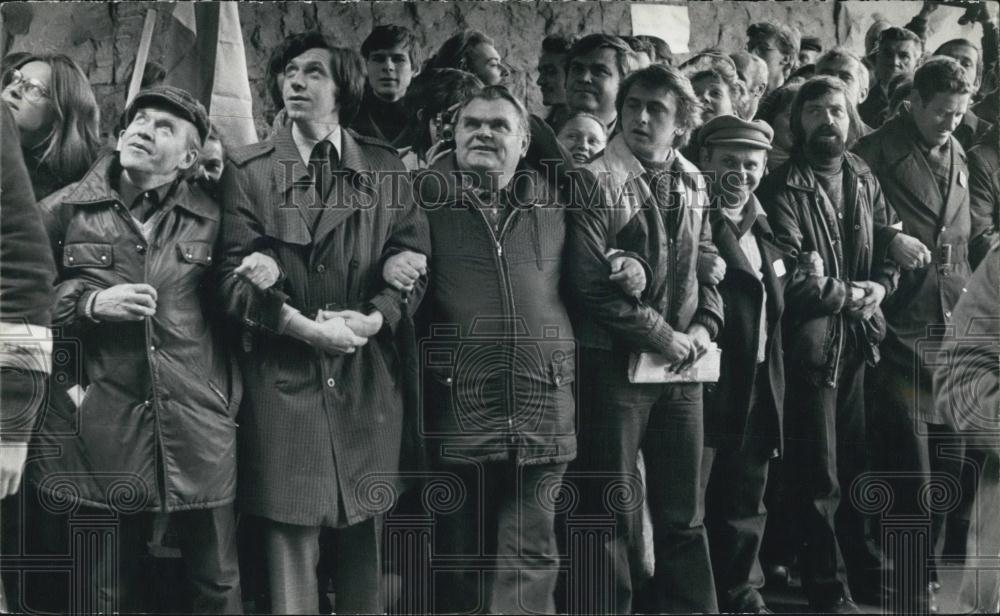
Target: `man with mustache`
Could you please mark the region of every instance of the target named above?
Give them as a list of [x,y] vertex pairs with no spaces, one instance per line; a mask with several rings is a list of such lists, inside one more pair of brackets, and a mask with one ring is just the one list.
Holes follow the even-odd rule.
[[[704,210],[709,202],[703,176],[679,151],[701,114],[691,83],[676,69],[656,63],[627,77],[615,102],[622,130],[580,176],[597,182],[599,201],[573,214],[568,246],[569,290],[575,301],[577,334],[583,348],[580,417],[580,493],[588,514],[602,516],[615,523],[613,535],[590,550],[572,568],[580,587],[578,611],[632,614],[638,571],[629,554],[629,543],[641,530],[642,483],[635,464],[641,445],[647,470],[646,489],[654,533],[655,570],[650,585],[650,612],[716,612],[717,606],[706,533],[702,519],[703,501],[699,488],[703,449],[702,383],[631,383],[628,376],[630,353],[662,353],[675,372],[681,372],[702,357],[723,323],[722,304],[717,288],[701,282],[696,272],[699,254],[717,254]],[[609,279],[609,249],[639,255],[649,269],[648,285],[637,298],[623,293]],[[600,571],[598,580],[586,579],[586,570]]]
[[[905,232],[929,249],[923,255],[896,261],[903,270],[896,296],[884,304],[889,333],[882,346],[882,361],[876,371],[878,386],[871,394],[879,409],[877,434],[884,440],[876,449],[894,452],[881,461],[884,470],[928,475],[933,470],[948,474],[960,482],[966,466],[954,459],[954,447],[961,449],[961,441],[946,425],[946,419],[935,406],[932,388],[933,367],[927,360],[943,341],[943,329],[952,323],[952,310],[967,289],[975,263],[969,260],[969,247],[977,245],[990,228],[990,222],[970,211],[970,172],[964,150],[954,135],[969,107],[973,87],[966,70],[953,58],[936,55],[916,70],[908,108],[859,142],[856,152],[870,164]],[[945,515],[921,507],[916,484],[900,481],[895,488],[901,512],[933,514],[931,545],[944,533],[944,555],[962,557],[965,553],[971,490],[964,490],[960,508]],[[916,601],[927,603],[926,589],[913,589]]]
[[848,583],[845,559],[861,561],[861,557],[841,551],[859,544],[864,533],[861,519],[840,496],[848,493],[852,480],[863,469],[865,430],[863,385],[866,365],[875,363],[877,345],[885,333],[879,304],[895,287],[897,273],[882,244],[888,239],[885,201],[877,180],[863,160],[846,150],[852,122],[850,90],[841,80],[821,75],[806,82],[793,100],[790,122],[794,140],[794,155],[769,175],[758,192],[779,244],[800,260],[805,253],[816,252],[824,265],[820,274],[793,279],[786,291],[786,334],[788,463],[797,475],[792,477],[805,548],[802,554],[803,583],[811,608],[821,612],[857,613]]
[[616,100],[620,83],[633,68],[632,51],[625,41],[616,36],[607,34],[592,34],[583,37],[572,46],[567,54],[566,77],[566,88],[567,102],[572,112],[585,111],[597,116],[605,124],[607,135],[612,135],[616,128],[617,121]]
[[419,66],[416,58],[417,46],[413,33],[405,27],[389,24],[375,27],[361,45],[361,53],[366,63],[367,77],[364,96],[358,114],[350,127],[362,135],[381,140],[399,149],[409,146],[408,124],[409,115],[403,100],[414,74],[414,67]]

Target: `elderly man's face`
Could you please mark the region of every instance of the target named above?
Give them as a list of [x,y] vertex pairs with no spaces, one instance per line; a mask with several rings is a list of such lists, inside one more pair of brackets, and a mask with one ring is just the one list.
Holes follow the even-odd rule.
[[747,49],[750,52],[764,60],[768,69],[768,91],[778,88],[784,81],[790,71],[790,60],[780,49],[776,40],[772,38],[761,42]]
[[725,144],[702,149],[700,168],[707,174],[712,186],[712,194],[724,208],[739,210],[749,201],[750,196],[760,183],[766,169],[767,156],[766,150],[739,145]]
[[490,175],[498,176],[512,174],[527,150],[529,138],[521,124],[517,108],[507,100],[490,100],[474,99],[459,111],[455,129],[456,157],[459,169],[471,171],[483,177]]
[[150,107],[145,107],[138,110],[124,132],[121,141],[120,163],[123,169],[132,172],[158,176],[176,176],[178,172],[189,168],[197,162],[199,151],[189,147],[198,140],[194,125],[168,111]]

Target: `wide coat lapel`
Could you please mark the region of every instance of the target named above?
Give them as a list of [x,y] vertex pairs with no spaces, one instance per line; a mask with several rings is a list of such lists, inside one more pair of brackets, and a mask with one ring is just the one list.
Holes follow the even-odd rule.
[[368,161],[356,140],[344,129],[342,133],[341,162],[340,169],[334,171],[334,182],[325,201],[313,234],[314,244],[320,245],[327,235],[357,212],[372,206],[377,194],[372,183],[374,179]]

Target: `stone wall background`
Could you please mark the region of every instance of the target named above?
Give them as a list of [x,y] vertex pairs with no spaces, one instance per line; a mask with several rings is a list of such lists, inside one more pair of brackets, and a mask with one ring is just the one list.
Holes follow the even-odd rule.
[[[264,81],[269,50],[288,33],[316,28],[322,29],[346,46],[358,48],[374,24],[395,23],[413,28],[425,57],[453,33],[464,27],[479,29],[493,36],[499,51],[515,72],[511,86],[525,98],[530,110],[540,111],[540,94],[534,84],[537,53],[543,36],[553,33],[609,32],[631,34],[629,2],[488,0],[444,2],[389,1],[371,2],[241,2],[240,12],[251,87],[255,95],[254,114],[261,127],[274,115]],[[4,38],[3,53],[24,50],[39,52],[59,51],[73,57],[87,72],[102,108],[102,127],[107,133],[112,128],[123,104],[147,9],[158,10],[157,32],[164,32],[174,4],[167,2],[7,2],[2,8]],[[819,36],[827,47],[840,42],[859,48],[874,13],[878,13],[901,25],[919,10],[920,2],[879,0],[868,2],[812,0],[778,2],[722,0],[686,3],[680,0],[667,0],[668,4],[688,4],[691,24],[690,50],[714,46],[733,51],[744,47],[746,26],[757,21],[779,22],[797,27],[804,35]],[[955,21],[962,10],[943,7],[933,15],[940,37],[967,36],[979,41],[979,27],[960,29]],[[160,61],[166,45],[155,37],[149,59]]]

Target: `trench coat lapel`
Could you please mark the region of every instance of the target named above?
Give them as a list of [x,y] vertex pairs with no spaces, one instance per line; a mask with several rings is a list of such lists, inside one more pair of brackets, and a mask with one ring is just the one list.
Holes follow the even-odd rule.
[[941,215],[940,206],[944,200],[937,181],[917,147],[914,136],[910,133],[904,115],[897,115],[893,120],[892,130],[887,131],[885,149],[892,166],[892,177],[900,178],[899,187],[910,194],[911,198],[904,201],[896,200],[892,202],[892,206],[897,208],[912,207],[923,207],[932,214],[932,219],[936,219]]
[[275,209],[274,218],[279,239],[294,244],[305,245],[310,244],[313,213],[308,210],[318,199],[307,165],[301,159],[291,135],[291,123],[273,137],[275,151],[273,166],[274,185],[278,188],[278,201],[272,205]]
[[943,225],[947,225],[961,212],[963,204],[967,204],[969,200],[968,194],[969,180],[968,167],[964,151],[952,135],[951,140],[951,150],[952,158],[949,193],[945,209],[941,219]]

